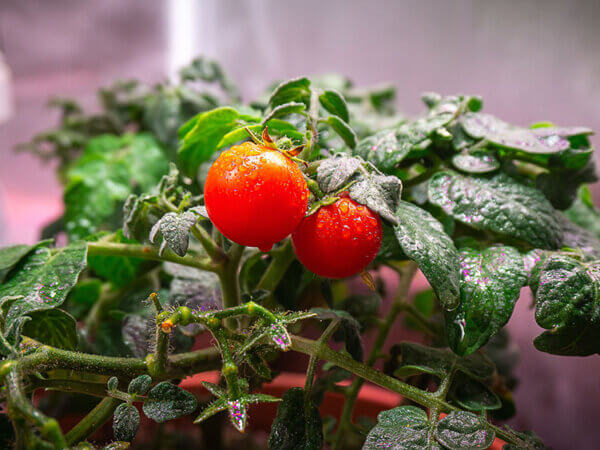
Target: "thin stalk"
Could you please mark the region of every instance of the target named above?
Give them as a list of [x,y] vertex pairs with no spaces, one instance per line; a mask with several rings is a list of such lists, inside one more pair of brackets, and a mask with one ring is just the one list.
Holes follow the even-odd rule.
[[[9,415],[12,419],[18,418],[22,421],[28,422],[32,425],[38,428],[43,437],[53,444],[54,448],[62,449],[67,447],[66,441],[58,423],[55,419],[48,417],[38,410],[30,403],[25,394],[22,384],[20,371],[19,367],[13,367],[7,375],[5,379],[5,384],[8,396],[7,407]],[[31,437],[25,435],[29,433],[20,433],[18,437],[25,440]]]
[[163,332],[161,328],[161,324],[157,323],[155,327],[155,339],[156,343],[155,347],[155,351],[148,366],[149,371],[152,378],[159,378],[165,375],[168,363],[169,338],[169,334]]
[[[320,345],[316,341],[292,335],[292,350],[328,361],[344,369],[365,380],[402,395],[420,405],[430,409],[436,408],[441,412],[448,413],[461,410],[438,398],[434,394],[427,392],[389,376],[364,364],[358,362],[350,357],[336,351],[327,346]],[[526,447],[525,443],[519,438],[507,430],[488,423],[488,427],[495,432],[496,436],[511,444]]]
[[200,243],[213,262],[217,263],[221,262],[227,258],[224,252],[212,238],[208,232],[200,225],[197,224],[192,227],[191,231],[194,236]]
[[[390,331],[398,315],[402,310],[413,278],[417,268],[416,264],[412,262],[408,262],[401,268],[399,282],[398,293],[384,321],[381,323],[380,328],[370,352],[367,358],[366,365],[370,367],[375,363],[378,357]],[[364,382],[364,378],[356,378],[352,383],[347,392],[346,399],[340,420],[338,429],[335,435],[332,447],[333,450],[340,448],[343,442],[345,432],[351,423],[355,402]]]
[[[317,356],[311,354],[308,366],[304,390],[305,390],[305,402],[308,402],[312,388],[313,384],[314,377],[318,360]],[[324,331],[321,335],[317,342],[320,345],[326,345],[330,338],[340,326],[341,322],[340,320],[333,320]]]
[[272,258],[270,263],[259,282],[256,288],[266,290],[271,293],[264,303],[266,307],[272,308],[276,305],[273,299],[273,292],[279,284],[290,266],[295,259],[295,256],[290,238],[277,250],[272,252]]
[[160,261],[166,261],[197,268],[208,271],[215,272],[219,267],[206,258],[198,258],[189,254],[181,258],[168,250],[163,255],[159,255],[158,250],[148,245],[128,244],[100,242],[88,242],[88,254],[92,255],[132,257]]
[[112,417],[117,406],[122,403],[121,400],[110,397],[105,397],[76,425],[64,436],[68,445],[72,446],[88,437],[98,429]]

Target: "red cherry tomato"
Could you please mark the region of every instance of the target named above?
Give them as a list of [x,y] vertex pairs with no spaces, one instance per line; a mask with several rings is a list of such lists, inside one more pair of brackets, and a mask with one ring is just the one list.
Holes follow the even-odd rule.
[[315,274],[329,278],[345,278],[361,272],[372,262],[380,249],[382,237],[382,225],[379,216],[366,207],[347,197],[343,197],[332,205],[322,207],[315,213],[305,218],[300,225],[292,235],[292,240],[296,255],[302,264]]
[[274,244],[289,235],[300,223],[306,212],[308,195],[307,185],[301,171],[295,163],[278,151],[249,142],[233,147],[221,154],[209,169],[204,188],[204,198],[208,214],[212,222],[227,238],[242,245],[257,247],[267,252]]

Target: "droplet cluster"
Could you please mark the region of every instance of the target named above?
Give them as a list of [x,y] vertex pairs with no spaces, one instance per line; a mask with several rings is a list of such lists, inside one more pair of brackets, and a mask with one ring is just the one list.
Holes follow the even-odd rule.
[[333,204],[321,208],[314,214],[307,217],[293,234],[293,241],[296,254],[302,263],[310,270],[319,275],[331,278],[345,278],[361,272],[375,257],[380,247],[382,235],[381,221],[379,216],[366,207],[345,196]]

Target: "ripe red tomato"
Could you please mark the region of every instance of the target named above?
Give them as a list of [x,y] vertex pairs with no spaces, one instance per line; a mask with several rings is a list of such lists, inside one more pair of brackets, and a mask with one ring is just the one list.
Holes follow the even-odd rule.
[[278,151],[247,141],[222,153],[209,169],[204,188],[204,198],[208,214],[212,222],[227,238],[242,245],[257,247],[264,251],[270,250],[273,245],[287,236],[298,226],[305,214],[307,206],[308,191],[306,182],[301,171],[295,163]]
[[296,255],[302,264],[315,274],[329,278],[345,278],[361,272],[372,262],[380,249],[382,237],[381,218],[367,207],[357,203],[348,197],[344,196],[333,204],[320,208],[317,212],[305,218],[292,235],[292,240]]

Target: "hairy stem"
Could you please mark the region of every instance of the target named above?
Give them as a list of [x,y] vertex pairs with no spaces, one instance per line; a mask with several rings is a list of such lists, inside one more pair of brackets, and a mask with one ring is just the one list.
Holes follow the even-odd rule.
[[161,257],[156,249],[151,246],[146,245],[113,243],[103,242],[88,242],[88,254],[93,255],[132,257],[160,261],[166,261],[197,268],[203,270],[215,272],[219,267],[206,258],[198,258],[189,254],[183,257],[179,257],[167,249]]
[[295,255],[292,246],[291,239],[288,239],[280,248],[272,252],[272,259],[270,263],[256,287],[258,289],[263,289],[268,291],[271,293],[264,303],[266,307],[272,308],[276,305],[273,299],[273,292],[284,276],[290,266],[295,259]]
[[121,400],[110,397],[105,397],[76,425],[65,435],[66,440],[68,445],[71,446],[85,439],[99,428],[111,418],[118,405],[122,403]]
[[[30,403],[25,395],[22,384],[21,375],[19,367],[13,367],[6,377],[5,382],[8,396],[7,407],[9,415],[14,422],[26,422],[38,428],[42,436],[52,444],[55,448],[62,449],[67,447],[66,442],[58,423],[55,419],[47,417]],[[25,436],[30,433],[22,433],[17,429],[17,438],[31,439],[31,436]],[[17,442],[17,447],[20,448],[24,443]]]
[[[325,345],[321,345],[316,341],[292,335],[292,350],[328,361],[342,368],[367,381],[371,382],[391,391],[398,393],[420,405],[430,409],[437,408],[439,412],[449,413],[453,411],[460,411],[460,409],[438,398],[435,394],[427,392],[385,374],[373,368],[358,362],[350,357],[336,351]],[[498,437],[510,443],[526,447],[525,443],[511,432],[488,423],[488,427],[494,431]]]
[[[307,403],[312,389],[314,377],[318,360],[317,356],[311,355],[308,366],[305,384],[305,403]],[[330,338],[335,332],[341,324],[341,320],[333,320],[321,335],[317,341],[319,345],[326,345]]]
[[[405,303],[409,288],[417,268],[416,264],[412,262],[407,262],[400,270],[398,293],[385,319],[382,323],[374,343],[367,358],[366,365],[371,366],[375,363],[378,357],[390,331],[398,315],[402,310]],[[363,378],[356,378],[352,383],[346,394],[346,399],[340,420],[339,426],[334,438],[332,449],[340,448],[343,442],[345,431],[350,427],[352,419],[352,415],[356,399],[364,382]]]
[[191,231],[194,236],[200,243],[213,262],[217,263],[225,260],[226,256],[222,249],[218,245],[212,238],[208,232],[200,225],[197,224],[192,227]]
[[[245,248],[245,247],[235,243],[233,243],[227,255],[227,259],[221,269],[217,273],[221,287],[223,303],[223,308],[229,308],[239,305],[240,301],[239,269],[241,257]],[[231,329],[236,327],[237,324],[235,320],[229,319],[226,322],[226,326]]]

